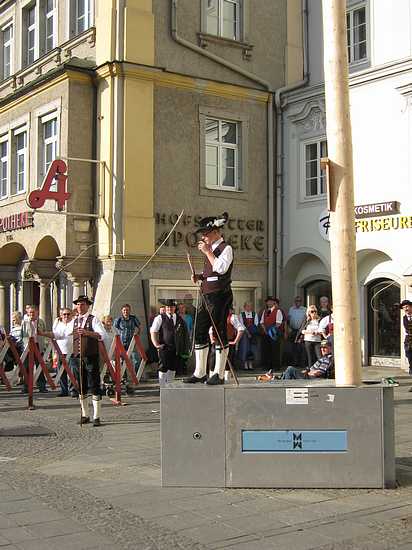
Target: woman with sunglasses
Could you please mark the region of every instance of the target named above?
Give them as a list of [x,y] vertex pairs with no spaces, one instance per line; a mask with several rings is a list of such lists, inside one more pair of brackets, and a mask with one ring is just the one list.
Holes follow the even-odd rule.
[[319,327],[319,323],[320,319],[317,310],[316,306],[312,305],[308,307],[306,323],[302,331],[304,338],[304,342],[309,368],[318,360],[320,359],[321,355],[320,349],[321,335]]

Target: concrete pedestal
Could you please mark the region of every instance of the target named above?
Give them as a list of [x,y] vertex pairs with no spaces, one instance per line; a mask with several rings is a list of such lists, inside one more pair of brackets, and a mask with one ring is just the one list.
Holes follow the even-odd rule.
[[333,381],[318,380],[309,384],[305,381],[280,382],[267,384],[257,383],[211,387],[202,384],[192,385],[173,383],[161,389],[161,434],[162,486],[197,487],[345,488],[354,487],[375,488],[394,487],[395,481],[393,387],[378,384],[351,388],[336,387]]

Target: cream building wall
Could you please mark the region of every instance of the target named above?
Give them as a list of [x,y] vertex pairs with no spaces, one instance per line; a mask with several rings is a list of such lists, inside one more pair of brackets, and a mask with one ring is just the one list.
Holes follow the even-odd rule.
[[[355,204],[360,205],[396,201],[400,203],[399,215],[387,217],[396,219],[393,229],[389,222],[372,222],[370,218],[357,221],[357,238],[359,290],[364,364],[370,362],[368,347],[368,321],[371,305],[367,290],[368,285],[380,279],[392,280],[399,289],[399,299],[412,298],[411,275],[412,258],[409,252],[412,233],[412,200],[410,196],[411,150],[411,118],[410,93],[412,72],[411,53],[411,15],[410,2],[397,2],[395,11],[388,3],[376,0],[358,4],[366,6],[368,26],[368,58],[365,63],[350,69],[350,95],[354,160]],[[305,143],[326,139],[326,123],[323,90],[321,8],[321,1],[314,0],[309,3],[309,61],[310,83],[303,89],[289,94],[284,115],[285,168],[283,182],[285,190],[283,256],[280,260],[283,275],[281,291],[282,300],[288,304],[297,292],[304,292],[307,285],[316,280],[330,280],[330,254],[328,241],[321,236],[319,219],[326,209],[326,195],[305,200],[303,191],[305,172],[303,157]],[[386,364],[400,364],[387,357]],[[379,230],[370,231],[372,224]],[[405,366],[402,347],[401,360]],[[401,224],[399,216],[406,217]],[[348,9],[355,4],[348,2]]]

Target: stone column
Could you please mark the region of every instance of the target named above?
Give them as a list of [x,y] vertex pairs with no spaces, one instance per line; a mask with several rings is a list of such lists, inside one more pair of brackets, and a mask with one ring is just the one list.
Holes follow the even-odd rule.
[[77,299],[79,295],[83,293],[83,284],[80,280],[76,279],[74,279],[72,280],[73,288],[73,300],[75,300]]
[[60,307],[62,308],[67,307],[67,281],[65,275],[62,273],[60,273],[59,278],[59,285],[60,303]]
[[59,293],[58,282],[57,280],[54,280],[52,284],[52,293],[53,297],[52,312],[52,323],[58,317],[60,309]]
[[47,329],[51,327],[51,315],[50,292],[50,288],[48,284],[43,281],[39,281],[40,289],[40,298],[39,313],[39,317],[45,321]]
[[20,311],[23,315],[24,314],[23,293],[23,282],[19,280],[17,280],[15,285],[16,293],[16,310]]
[[9,332],[10,326],[10,282],[0,282],[0,325],[5,328],[6,332]]

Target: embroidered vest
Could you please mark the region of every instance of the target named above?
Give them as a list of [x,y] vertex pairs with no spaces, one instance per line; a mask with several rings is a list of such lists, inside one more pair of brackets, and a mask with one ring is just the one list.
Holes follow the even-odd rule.
[[[98,356],[99,352],[98,347],[98,340],[94,338],[83,336],[81,344],[82,346],[82,356],[92,357],[94,356]],[[79,327],[79,321],[77,316],[74,320],[73,333],[73,356],[80,356],[80,339],[78,335],[77,330]],[[93,315],[89,314],[83,327],[86,331],[94,332],[92,327]]]
[[278,310],[276,307],[274,310],[269,312],[265,309],[264,316],[264,324],[266,328],[268,328],[276,324],[276,319]]
[[[231,275],[233,264],[233,260],[225,274],[221,275],[213,271],[212,265],[209,261],[207,257],[205,257],[204,267],[202,274],[203,279],[201,283],[201,289],[204,294],[209,294],[215,292],[222,291],[229,287],[231,283]],[[219,257],[228,244],[223,241],[213,252],[215,257]]]

